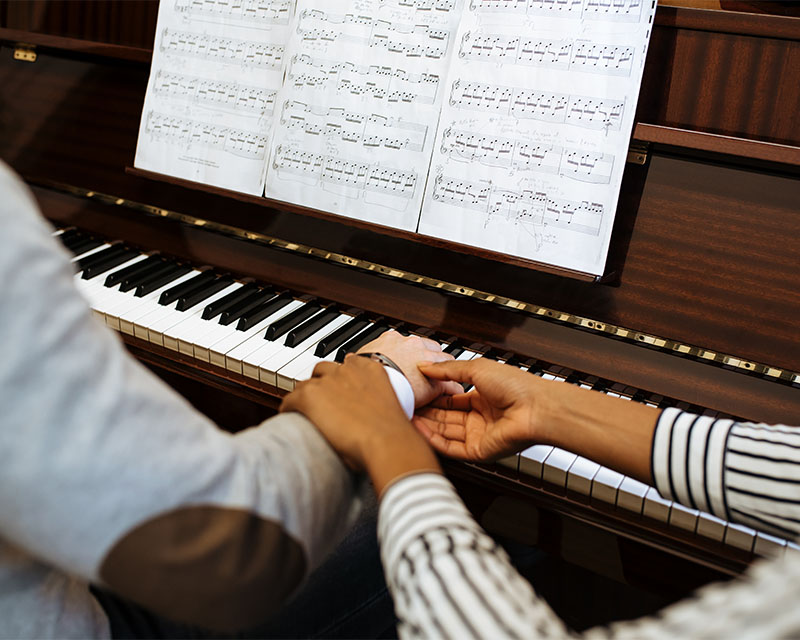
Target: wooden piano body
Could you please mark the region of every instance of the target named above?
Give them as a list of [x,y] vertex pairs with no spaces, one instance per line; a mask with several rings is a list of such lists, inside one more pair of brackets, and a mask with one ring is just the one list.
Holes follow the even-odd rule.
[[[796,329],[800,308],[800,22],[783,3],[762,3],[763,13],[661,6],[657,12],[605,280],[601,284],[564,277],[480,251],[470,251],[282,204],[131,170],[158,9],[155,1],[19,2],[0,0],[0,156],[26,178],[50,220],[191,261],[309,294],[449,337],[553,364],[696,407],[759,421],[795,423],[800,419],[800,344]],[[560,488],[498,466],[449,465],[487,526],[623,580],[675,595],[710,579],[742,571],[754,554],[646,518],[577,499]],[[215,418],[233,427],[277,406],[283,391],[125,334],[131,351],[189,393],[195,383],[222,393],[194,399]],[[740,9],[753,3],[720,3]]]

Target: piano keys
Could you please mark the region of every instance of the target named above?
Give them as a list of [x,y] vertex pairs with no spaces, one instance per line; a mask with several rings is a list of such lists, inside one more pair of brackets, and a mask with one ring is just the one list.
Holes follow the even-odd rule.
[[[334,303],[324,302],[315,297],[291,292],[268,283],[237,281],[208,267],[197,267],[157,253],[140,252],[119,242],[107,242],[73,228],[54,234],[76,255],[72,260],[78,270],[74,281],[98,318],[113,329],[286,391],[310,377],[317,362],[339,360],[394,325],[356,309],[340,310]],[[784,540],[663,499],[654,488],[571,452],[549,445],[536,445],[491,465],[473,465],[597,508],[641,517],[667,529],[702,538],[738,550],[759,555],[782,553],[795,547]],[[486,356],[549,380],[576,385],[622,399],[662,407],[674,406],[722,418],[720,413],[568,369],[510,352],[501,355],[478,344],[467,349],[456,336],[441,340],[443,350],[463,360]],[[420,327],[415,333],[436,337],[435,333]]]

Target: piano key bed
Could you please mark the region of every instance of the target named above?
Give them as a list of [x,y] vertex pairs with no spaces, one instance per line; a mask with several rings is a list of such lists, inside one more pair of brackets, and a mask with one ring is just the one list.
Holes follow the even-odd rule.
[[[172,352],[176,358],[198,363],[208,370],[224,370],[232,379],[275,387],[277,396],[292,390],[297,382],[308,378],[319,361],[339,361],[391,327],[408,334],[407,326],[357,309],[340,309],[336,304],[247,279],[240,281],[207,267],[197,268],[156,253],[148,254],[119,242],[109,242],[73,228],[54,233],[74,255],[75,283],[99,319],[125,336],[126,341]],[[519,491],[535,490],[546,506],[569,513],[580,520],[608,527],[608,514],[625,526],[620,531],[636,530],[636,536],[700,562],[711,553],[710,566],[730,575],[742,570],[753,557],[800,549],[795,544],[661,498],[654,488],[555,446],[537,445],[496,463],[447,465],[458,474],[478,473],[499,485]],[[421,328],[411,331],[439,340],[445,350],[458,359],[491,358],[550,380],[573,384],[625,400],[662,408],[672,406],[711,416],[730,417],[700,407],[513,353],[500,353],[483,345],[471,344]]]

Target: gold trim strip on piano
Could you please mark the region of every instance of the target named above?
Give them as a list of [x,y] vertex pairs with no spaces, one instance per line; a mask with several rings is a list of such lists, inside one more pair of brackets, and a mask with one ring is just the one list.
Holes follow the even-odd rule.
[[220,233],[283,250],[310,256],[323,260],[381,274],[383,276],[443,291],[545,319],[579,327],[583,329],[666,351],[682,356],[696,359],[794,385],[800,385],[800,373],[775,367],[615,325],[486,292],[333,252],[284,240],[263,234],[248,231],[235,227],[77,187],[48,181],[44,186],[74,195],[112,205],[121,206],[194,226],[200,226]]

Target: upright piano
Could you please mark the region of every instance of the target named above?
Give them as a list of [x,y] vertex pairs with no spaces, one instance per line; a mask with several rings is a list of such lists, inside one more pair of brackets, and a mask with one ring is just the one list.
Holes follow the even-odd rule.
[[[114,262],[117,271],[138,260],[154,265],[153,278],[131,282],[130,291],[104,303],[102,287],[112,267],[81,283],[103,321],[115,327],[131,351],[226,427],[236,428],[275,409],[296,378],[320,357],[332,358],[371,328],[389,326],[434,337],[458,357],[492,357],[539,374],[637,401],[765,422],[797,423],[800,418],[800,137],[800,11],[790,3],[774,2],[664,2],[657,11],[605,276],[599,281],[580,280],[500,257],[293,206],[135,170],[132,166],[156,23],[157,2],[142,0],[0,2],[0,156],[25,178],[82,269]],[[680,594],[711,579],[738,574],[759,554],[794,552],[790,544],[661,500],[650,489],[561,450],[538,448],[491,465],[450,464],[446,467],[485,526],[494,532],[537,545],[598,572],[664,593]],[[272,332],[280,366],[250,366],[230,353],[239,336],[267,319],[270,299],[295,318]],[[170,333],[167,312],[194,314],[194,329],[214,340]],[[176,307],[202,280],[218,288],[181,312]],[[241,288],[237,299],[205,320],[210,305]],[[162,292],[200,277],[172,295],[171,304],[158,307]],[[303,347],[303,365],[286,368]]]

